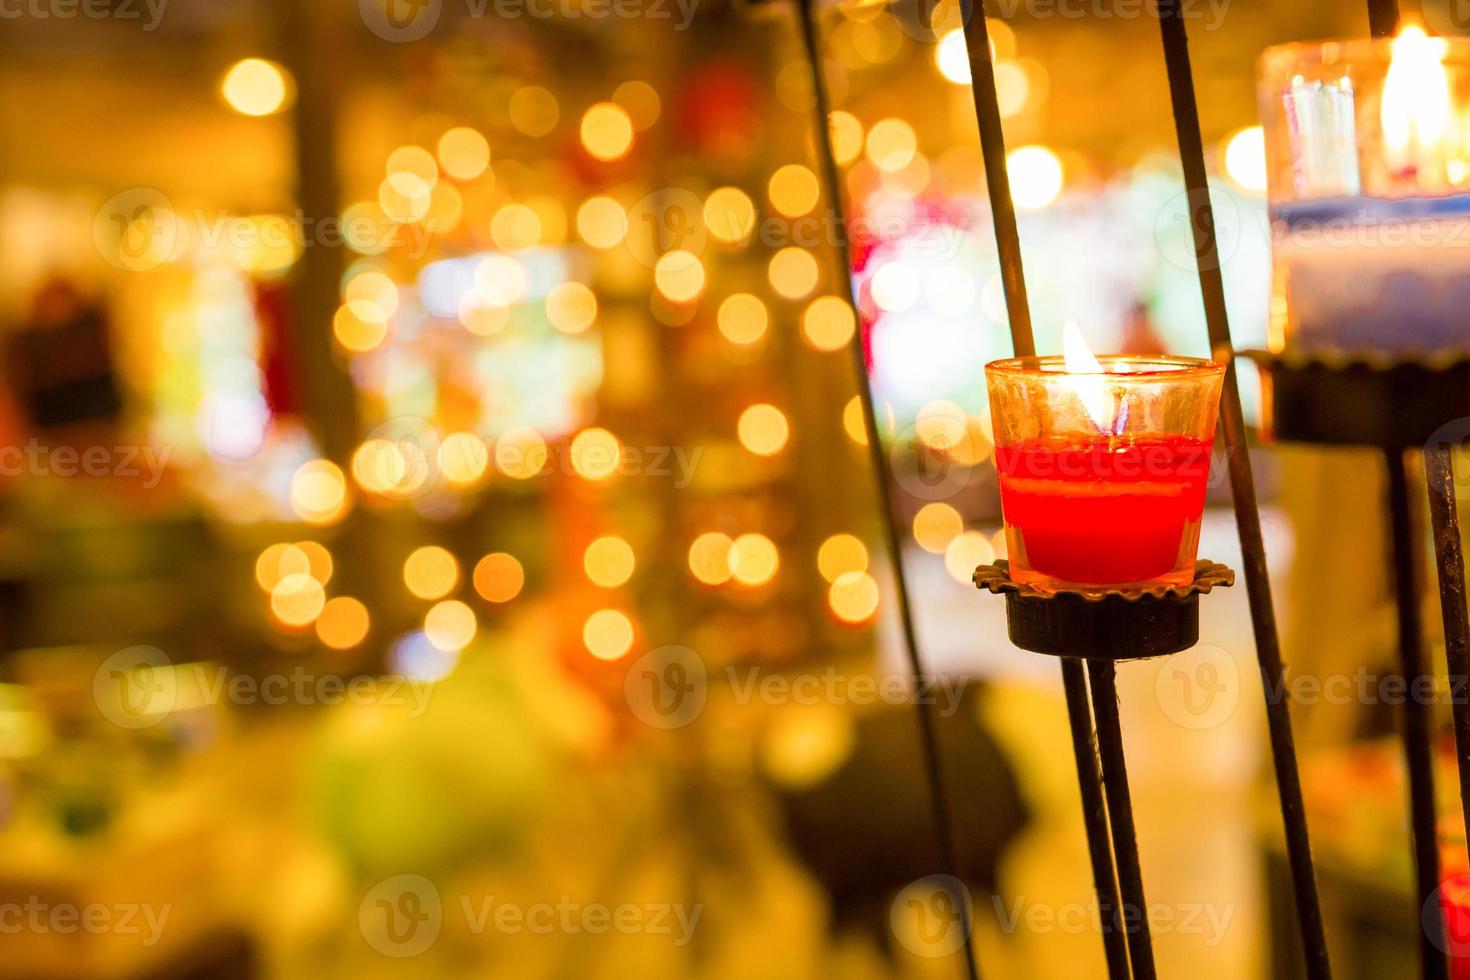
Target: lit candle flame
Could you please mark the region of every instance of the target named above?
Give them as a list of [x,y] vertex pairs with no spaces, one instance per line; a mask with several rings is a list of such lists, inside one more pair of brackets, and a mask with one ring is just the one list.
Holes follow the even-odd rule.
[[1419,26],[1409,25],[1393,40],[1391,60],[1384,83],[1380,112],[1386,163],[1396,173],[1416,174],[1430,164],[1441,163],[1453,150],[1451,128],[1452,112],[1449,82],[1443,62],[1448,50],[1444,39],[1429,37]]
[[1087,413],[1102,433],[1110,433],[1112,429],[1113,413],[1102,366],[1091,350],[1077,324],[1070,319],[1065,322],[1063,332],[1063,359],[1066,373],[1077,376],[1069,379],[1069,386],[1078,397]]

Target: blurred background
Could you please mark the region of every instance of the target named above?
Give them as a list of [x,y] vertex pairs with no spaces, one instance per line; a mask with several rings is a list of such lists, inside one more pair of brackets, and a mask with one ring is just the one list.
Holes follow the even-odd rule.
[[[956,4],[870,3],[820,11],[857,304],[844,298],[831,198],[818,179],[812,77],[791,3],[666,0],[15,0],[0,7],[0,526],[0,968],[8,976],[960,977],[957,927],[935,902],[938,862],[914,716],[917,699],[937,711],[984,975],[997,979],[1105,975],[1056,665],[1009,646],[1001,601],[970,586],[974,565],[1004,556],[981,366],[1011,352]],[[988,9],[1039,348],[1055,352],[1067,318],[1101,351],[1208,353],[1155,19],[1127,0],[1001,0]],[[1408,976],[1416,927],[1394,711],[1374,686],[1394,650],[1375,456],[1264,447],[1256,460],[1292,676],[1353,679],[1350,695],[1302,694],[1294,706],[1334,955],[1341,976]],[[1227,978],[1293,976],[1290,916],[1246,599],[1239,588],[1209,597],[1198,650],[1119,672],[1143,863],[1162,973]],[[1368,33],[1362,5],[1203,1],[1187,10],[1236,346],[1261,345],[1269,316],[1270,250],[1253,65],[1269,43]],[[910,689],[851,352],[855,335],[868,360],[930,685]],[[1240,567],[1227,490],[1217,464],[1200,554]],[[1362,570],[1330,591],[1296,553]],[[1464,870],[1463,841],[1447,841],[1447,873]]]

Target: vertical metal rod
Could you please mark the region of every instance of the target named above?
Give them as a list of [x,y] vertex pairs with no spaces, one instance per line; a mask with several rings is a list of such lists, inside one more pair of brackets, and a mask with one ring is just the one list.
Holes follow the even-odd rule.
[[1393,35],[1397,29],[1399,21],[1399,8],[1397,0],[1368,0],[1368,7],[1370,30],[1373,37],[1378,38],[1385,38]]
[[1185,25],[1178,0],[1158,0],[1161,34],[1178,143],[1188,197],[1199,276],[1212,356],[1227,366],[1219,421],[1226,445],[1233,501],[1258,661],[1264,687],[1270,742],[1301,938],[1309,980],[1330,980],[1331,974],[1319,896],[1314,873],[1305,807],[1287,700],[1272,693],[1284,690],[1281,650],[1230,333],[1218,252]]
[[1088,845],[1099,909],[1109,980],[1129,980],[1130,975],[1123,917],[1112,854],[1112,846],[1098,760],[1092,716],[1083,664],[1078,658],[1062,658],[1061,667],[1074,755],[1077,769]]
[[1467,836],[1470,840],[1470,700],[1465,689],[1470,679],[1470,613],[1467,609],[1465,571],[1450,445],[1428,445],[1424,451],[1424,467],[1428,489],[1430,521],[1435,548],[1457,754],[1462,814]]
[[1431,706],[1424,696],[1430,678],[1426,676],[1417,582],[1416,540],[1409,501],[1404,457],[1397,449],[1384,450],[1388,473],[1388,505],[1390,511],[1395,594],[1397,607],[1400,666],[1409,693],[1405,701],[1405,747],[1417,899],[1423,926],[1420,932],[1422,977],[1447,978],[1443,921],[1438,902],[1439,869],[1433,767]]
[[1017,220],[1008,177],[1005,142],[987,25],[982,4],[975,4],[964,29],[972,77],[971,87],[976,110],[989,202],[991,207],[1002,282],[1015,356],[1034,356],[1036,351],[1025,282]]
[[[926,677],[920,652],[903,560],[902,536],[895,518],[890,482],[893,477],[880,435],[867,367],[862,329],[855,331],[850,345],[884,534],[894,573],[896,599],[908,666],[917,685]],[[797,0],[802,37],[812,74],[816,129],[815,143],[829,204],[840,220],[844,216],[842,187],[831,136],[830,101],[821,49],[816,0]],[[942,769],[935,707],[921,699],[915,699],[923,757],[933,805],[934,828],[945,872],[962,882],[947,787]],[[834,244],[839,263],[836,286],[854,311],[857,307],[852,287],[851,254],[845,219],[832,223],[838,230]],[[973,941],[968,903],[961,902],[964,962],[969,980],[979,980],[979,965]]]
[[1138,980],[1157,980],[1145,897],[1122,739],[1114,665],[1110,662],[1096,661],[1088,664],[1103,779],[1122,896],[1122,911],[1133,975]]

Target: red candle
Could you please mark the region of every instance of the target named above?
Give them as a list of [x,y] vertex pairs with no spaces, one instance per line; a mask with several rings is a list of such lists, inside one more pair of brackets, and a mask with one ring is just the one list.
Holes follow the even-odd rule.
[[1193,578],[1223,366],[1199,359],[1119,355],[1095,359],[1069,323],[1064,357],[1016,358],[987,365],[998,473],[1012,577],[1041,588],[1142,586],[1187,583]]
[[1210,459],[1211,441],[1181,436],[1114,445],[1104,437],[1073,445],[1031,440],[996,450],[1010,554],[1024,556],[1031,570],[1051,578],[1077,584],[1133,583],[1172,578],[1181,567],[1191,572],[1197,547]]

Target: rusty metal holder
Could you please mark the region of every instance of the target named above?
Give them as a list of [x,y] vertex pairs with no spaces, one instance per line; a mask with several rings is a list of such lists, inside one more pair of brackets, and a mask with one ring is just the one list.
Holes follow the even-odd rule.
[[1028,651],[1083,660],[1116,662],[1156,657],[1186,650],[1198,642],[1198,595],[1234,584],[1235,573],[1224,565],[1204,560],[1197,562],[1194,579],[1189,585],[1125,589],[1067,589],[1049,592],[1012,580],[1007,561],[977,567],[973,579],[977,587],[1006,597],[1008,630],[1012,643]]
[[[1470,436],[1470,358],[1462,353],[1407,353],[1400,355],[1333,351],[1284,353],[1249,351],[1243,353],[1260,367],[1266,411],[1264,434],[1281,441],[1320,445],[1373,447],[1381,451],[1387,474],[1386,504],[1398,629],[1399,670],[1411,688],[1432,673],[1425,647],[1419,602],[1421,535],[1411,504],[1407,467],[1411,450],[1422,450],[1450,678],[1470,676],[1470,616],[1466,604],[1465,575],[1454,482],[1452,450]],[[1405,750],[1417,898],[1424,912],[1420,934],[1420,974],[1429,980],[1447,977],[1443,928],[1436,892],[1440,875],[1433,766],[1433,707],[1411,698],[1405,701]],[[1470,834],[1470,705],[1459,695],[1453,701],[1462,817]]]
[[[1278,440],[1323,445],[1365,446],[1401,450],[1425,445],[1450,421],[1470,418],[1470,357],[1463,355],[1394,356],[1325,351],[1306,354],[1247,350],[1240,353],[1260,367],[1266,416],[1264,434]],[[1470,435],[1470,423],[1463,434]]]

